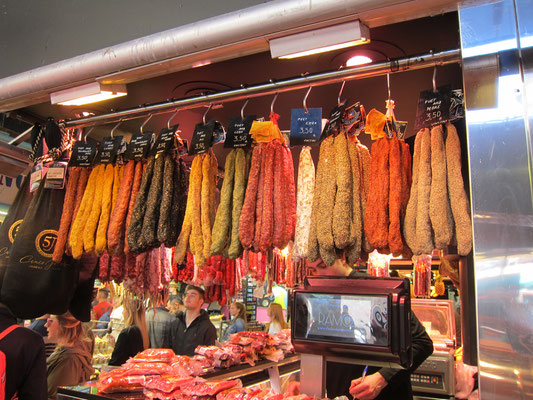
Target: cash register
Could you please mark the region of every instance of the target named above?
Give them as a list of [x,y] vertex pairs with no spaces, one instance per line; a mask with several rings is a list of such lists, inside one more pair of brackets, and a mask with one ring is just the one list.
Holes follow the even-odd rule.
[[454,358],[456,343],[454,304],[453,300],[417,299],[412,299],[412,310],[425,328],[434,345],[434,353],[424,361],[415,372],[410,375],[414,394],[423,395],[425,399],[432,398],[454,398],[455,372],[455,362]]
[[301,392],[311,396],[323,398],[325,393],[325,383],[326,362],[331,362],[397,368],[409,368],[412,363],[410,324],[410,288],[408,279],[361,277],[307,277],[303,286],[294,290],[291,297],[291,334],[295,351],[301,355]]

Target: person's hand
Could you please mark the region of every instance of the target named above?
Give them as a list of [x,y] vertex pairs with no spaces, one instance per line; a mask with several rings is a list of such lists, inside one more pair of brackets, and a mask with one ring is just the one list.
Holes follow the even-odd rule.
[[387,385],[387,382],[379,372],[366,376],[363,383],[361,383],[362,378],[352,380],[350,388],[350,393],[355,399],[362,400],[371,400],[376,398],[380,393]]

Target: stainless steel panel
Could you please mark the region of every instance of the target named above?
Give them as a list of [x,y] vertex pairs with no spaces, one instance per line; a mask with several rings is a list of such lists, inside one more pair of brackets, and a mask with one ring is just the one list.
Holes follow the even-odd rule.
[[[464,74],[468,144],[474,235],[474,252],[478,323],[478,341],[480,376],[480,399],[522,399],[533,398],[533,307],[531,307],[533,287],[533,210],[531,132],[528,114],[531,110],[532,87],[530,78],[531,52],[525,47],[521,36],[531,32],[531,1],[518,1],[507,0],[460,11],[460,20],[464,70],[469,72]],[[480,57],[496,56],[499,64],[497,77],[491,82],[484,73],[473,74]],[[491,107],[477,105],[484,89],[494,84],[497,89],[497,103]],[[517,24],[517,17],[522,16],[523,24]]]

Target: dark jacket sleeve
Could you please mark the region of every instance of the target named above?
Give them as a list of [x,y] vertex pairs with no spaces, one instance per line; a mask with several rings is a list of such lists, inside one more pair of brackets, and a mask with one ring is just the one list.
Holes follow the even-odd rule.
[[126,362],[130,356],[131,350],[129,345],[130,339],[131,341],[130,334],[130,330],[126,328],[122,331],[119,335],[110,360],[109,363],[110,366],[120,366]]
[[207,324],[206,322],[206,327],[204,337],[204,345],[209,346],[210,346],[214,345],[217,339],[217,332],[215,327],[209,320]]
[[413,357],[413,363],[410,368],[402,370],[387,368],[380,369],[379,372],[388,383],[389,386],[393,386],[399,383],[409,379],[410,374],[416,370],[433,352],[433,343],[427,332],[414,313],[411,311],[411,338]]
[[18,390],[18,400],[43,400],[47,399],[47,375],[46,364],[45,347],[42,338],[39,343],[35,345],[38,349],[32,364],[32,366]]

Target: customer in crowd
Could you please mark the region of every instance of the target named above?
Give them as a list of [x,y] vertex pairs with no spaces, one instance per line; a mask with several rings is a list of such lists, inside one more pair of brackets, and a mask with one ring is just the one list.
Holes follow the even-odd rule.
[[[411,327],[413,358],[413,363],[410,368],[403,370],[388,368],[378,368],[370,367],[363,382],[361,376],[365,367],[361,365],[357,365],[328,362],[326,369],[326,380],[327,394],[329,398],[345,395],[349,398],[368,400],[376,399],[383,400],[411,400],[413,397],[410,378],[410,374],[418,368],[433,351],[433,343],[414,313],[411,311]],[[338,258],[332,266],[327,266],[320,259],[313,263],[308,263],[308,269],[313,275],[328,276],[359,276],[363,277],[368,275],[355,272],[344,260]]]
[[224,336],[222,340],[226,341],[230,339],[230,335],[240,332],[245,331],[247,327],[247,322],[246,311],[245,306],[241,303],[237,302],[233,302],[230,307],[229,311],[232,319],[228,327],[225,332]]
[[93,314],[92,319],[96,321],[100,320],[103,314],[107,312],[112,312],[113,308],[112,304],[108,301],[109,295],[109,290],[104,288],[98,291],[96,298],[97,304],[93,308]]
[[164,304],[161,299],[156,306],[152,305],[146,312],[146,321],[151,348],[170,348],[170,326],[172,322],[176,317],[175,315],[170,313],[163,305]]
[[18,326],[16,318],[6,306],[0,303],[0,336],[4,336],[0,339],[0,350],[5,356],[6,375],[5,376],[5,399],[13,399],[16,393],[19,400],[43,400],[47,398],[46,394],[47,390],[45,348],[42,337],[37,333],[29,329]]
[[78,385],[89,380],[94,370],[92,366],[92,358],[94,347],[94,337],[89,327],[83,324],[67,312],[61,315],[51,315],[46,324],[49,338],[57,342],[57,347],[53,354],[47,359],[48,389],[48,399],[57,399],[57,390],[58,386]]
[[267,310],[267,315],[271,321],[267,324],[266,329],[269,334],[274,335],[278,333],[282,330],[288,328],[288,325],[285,320],[283,314],[283,310],[281,305],[277,303],[271,303]]
[[110,315],[110,320],[108,330],[115,340],[115,342],[124,326],[124,318],[123,295],[119,295],[113,298],[113,309]]
[[172,315],[176,316],[185,311],[185,307],[182,300],[179,296],[169,296],[169,298],[167,304],[167,308]]
[[57,344],[49,339],[48,335],[48,331],[45,326],[46,323],[49,317],[49,314],[45,314],[45,315],[39,318],[34,320],[28,327],[30,329],[40,334],[43,338],[45,345],[45,354],[47,359],[55,350]]
[[149,348],[149,339],[145,317],[145,308],[141,300],[137,298],[126,298],[124,301],[124,322],[125,328],[120,332],[110,360],[108,365],[115,366],[119,366],[126,362],[130,357],[134,357],[138,353]]
[[171,325],[171,347],[176,354],[192,356],[197,346],[204,345],[214,345],[217,338],[217,333],[215,327],[210,320],[207,312],[202,309],[205,293],[203,289],[190,285],[185,290],[184,305],[186,310],[178,315]]

